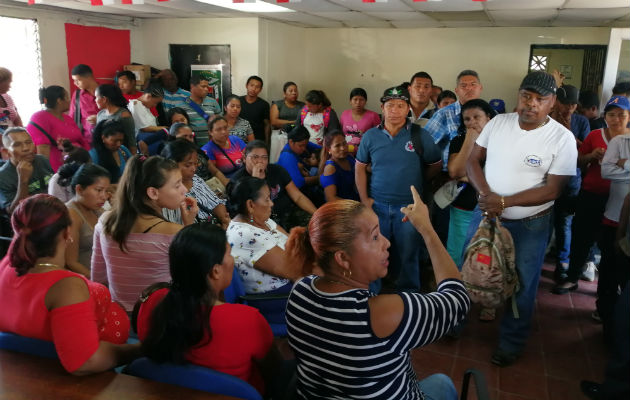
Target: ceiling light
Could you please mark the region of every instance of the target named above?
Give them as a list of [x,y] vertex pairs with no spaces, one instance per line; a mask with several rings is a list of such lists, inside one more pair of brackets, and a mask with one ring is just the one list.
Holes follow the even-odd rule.
[[279,6],[275,4],[268,3],[258,0],[254,2],[237,3],[233,3],[233,0],[196,0],[196,1],[212,5],[226,8],[239,11],[246,12],[258,13],[275,12],[294,12],[296,11],[283,7]]

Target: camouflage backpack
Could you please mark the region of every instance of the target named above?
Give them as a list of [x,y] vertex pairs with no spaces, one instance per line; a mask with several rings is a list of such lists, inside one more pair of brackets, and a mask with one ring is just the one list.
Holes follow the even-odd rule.
[[466,249],[461,272],[464,283],[473,302],[478,303],[487,308],[498,308],[508,299],[512,296],[512,306],[514,314],[518,318],[518,313],[513,295],[519,288],[518,276],[515,266],[515,256],[513,240],[509,231],[501,225],[498,219],[491,219],[484,217]]

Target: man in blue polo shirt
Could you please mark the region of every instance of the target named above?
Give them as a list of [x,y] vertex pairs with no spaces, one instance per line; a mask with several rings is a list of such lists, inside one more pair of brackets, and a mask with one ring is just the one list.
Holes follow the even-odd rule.
[[[420,286],[419,264],[422,245],[422,239],[410,223],[402,223],[403,215],[399,209],[413,202],[409,187],[413,185],[421,193],[425,179],[429,179],[441,170],[441,151],[427,132],[407,120],[410,108],[408,91],[400,87],[394,87],[386,90],[381,100],[383,121],[380,125],[367,131],[363,136],[357,157],[355,177],[357,187],[362,203],[374,210],[379,219],[381,233],[393,243],[390,252],[390,276],[394,278],[398,276],[396,283],[397,289],[417,291]],[[370,180],[370,189],[368,194],[367,165],[371,164],[372,174]],[[420,143],[421,149],[416,150],[413,143]],[[381,289],[376,284],[372,289]]]

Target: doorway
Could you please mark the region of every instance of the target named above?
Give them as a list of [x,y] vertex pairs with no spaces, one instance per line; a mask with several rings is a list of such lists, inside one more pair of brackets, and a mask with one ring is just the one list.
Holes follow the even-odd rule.
[[191,45],[169,44],[169,51],[171,68],[175,73],[179,82],[179,86],[185,89],[189,89],[190,85],[191,69],[191,65],[222,65],[222,70],[221,79],[223,98],[231,93],[231,50],[230,45]]
[[590,91],[601,94],[605,63],[607,50],[607,46],[603,45],[539,45],[533,44],[530,49],[529,66],[529,71],[542,70],[550,73],[557,69],[564,77],[564,83],[572,85],[576,87],[581,91]]

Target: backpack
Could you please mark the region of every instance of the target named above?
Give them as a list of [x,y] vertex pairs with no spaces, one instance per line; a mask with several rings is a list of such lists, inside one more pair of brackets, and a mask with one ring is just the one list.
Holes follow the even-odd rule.
[[491,219],[484,217],[466,249],[461,272],[462,279],[472,301],[478,303],[487,308],[498,308],[511,297],[514,316],[519,318],[514,295],[519,289],[519,283],[515,263],[515,255],[513,239],[509,231],[501,225],[498,219]]

